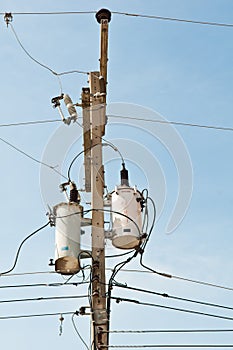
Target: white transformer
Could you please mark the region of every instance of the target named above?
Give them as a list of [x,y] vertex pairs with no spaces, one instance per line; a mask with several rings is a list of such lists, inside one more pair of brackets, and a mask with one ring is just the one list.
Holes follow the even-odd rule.
[[121,185],[116,188],[111,197],[112,223],[112,244],[116,247],[122,249],[132,249],[138,247],[141,241],[142,232],[142,209],[140,204],[142,197],[140,193],[136,188],[132,188],[126,185]]
[[59,273],[68,275],[77,273],[80,269],[80,266],[78,256],[80,253],[80,243],[82,208],[78,203],[72,202],[67,203],[60,203],[54,207],[54,212],[56,219],[55,246],[55,270]]

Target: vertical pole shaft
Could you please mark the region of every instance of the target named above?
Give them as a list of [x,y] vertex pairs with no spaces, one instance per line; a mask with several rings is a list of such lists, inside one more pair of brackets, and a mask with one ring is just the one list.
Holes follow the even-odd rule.
[[[107,10],[102,9],[96,15],[97,20],[101,25],[101,43],[100,72],[91,72],[89,80],[90,84],[91,102],[91,134],[92,144],[91,157],[92,161],[91,166],[91,181],[92,203],[92,291],[92,297],[91,295],[92,307],[93,337],[92,350],[98,350],[104,348],[108,348],[108,335],[107,337],[108,321],[106,307],[105,267],[105,242],[104,223],[103,198],[105,185],[104,178],[104,171],[102,155],[102,137],[105,131],[106,117],[106,91],[108,43],[108,24],[111,18],[111,13]],[[105,93],[101,93],[102,88],[103,82],[105,86]],[[102,81],[99,79],[99,75],[103,77]]]

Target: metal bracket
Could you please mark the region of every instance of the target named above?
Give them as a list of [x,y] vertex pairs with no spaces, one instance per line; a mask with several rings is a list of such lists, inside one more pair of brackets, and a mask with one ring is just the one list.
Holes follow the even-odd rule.
[[12,13],[5,13],[4,18],[5,23],[6,21],[7,28],[9,24],[9,23],[13,21],[13,18]]

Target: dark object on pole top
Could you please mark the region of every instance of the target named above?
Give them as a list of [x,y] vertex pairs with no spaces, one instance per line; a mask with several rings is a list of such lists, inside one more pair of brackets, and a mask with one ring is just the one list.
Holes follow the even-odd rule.
[[109,23],[111,20],[111,12],[107,9],[100,9],[96,14],[96,18],[99,24],[100,22],[101,24],[101,20],[105,19],[108,20]]

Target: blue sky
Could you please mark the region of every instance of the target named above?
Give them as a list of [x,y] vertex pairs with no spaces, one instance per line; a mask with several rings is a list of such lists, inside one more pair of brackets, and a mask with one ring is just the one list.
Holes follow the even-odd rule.
[[[144,255],[144,263],[157,270],[197,280],[233,287],[232,276],[232,209],[233,203],[232,180],[232,132],[183,126],[161,126],[144,121],[136,127],[133,121],[109,118],[105,138],[114,141],[126,159],[132,185],[137,184],[139,189],[148,187],[159,212],[159,217]],[[233,49],[232,36],[233,28],[208,26],[116,15],[112,16],[109,32],[108,100],[110,114],[120,111],[127,116],[155,119],[162,118],[177,122],[232,127],[233,72],[232,67]],[[14,29],[25,47],[34,58],[58,72],[73,70],[98,71],[99,47],[99,27],[93,14],[48,16],[16,15],[15,12],[77,11],[96,11],[104,6],[115,11],[233,24],[233,5],[231,0],[202,0],[90,1],[86,4],[82,1],[31,2],[27,0],[17,1],[3,1],[0,5],[0,13],[12,12]],[[49,186],[45,202],[40,165],[1,142],[1,238],[0,271],[8,270],[12,266],[17,248],[23,238],[46,222],[46,202],[52,206],[54,200],[63,200],[58,187],[60,178],[46,172]],[[1,101],[0,124],[59,119],[58,111],[52,108],[50,100],[61,93],[57,78],[28,58],[17,42],[10,27],[6,27],[2,16],[0,23],[0,51]],[[8,349],[27,349],[31,348],[75,346],[84,348],[73,328],[70,315],[64,318],[63,335],[59,337],[59,316],[13,320],[1,320],[1,344]],[[123,303],[112,304],[112,329],[232,328],[230,321]],[[70,161],[82,148],[82,130],[77,126],[66,127],[58,123],[0,128],[0,137],[39,160],[45,159],[48,154],[49,141],[54,139],[57,131],[61,137],[61,145],[53,152],[52,166],[59,159],[63,141],[70,137],[72,141],[60,168],[65,175]],[[164,278],[143,272],[120,272],[117,279],[121,283],[191,299],[231,306],[233,292]],[[184,219],[171,234],[166,234],[166,228],[177,198],[180,172],[174,155],[176,147],[167,149],[159,139],[162,131],[172,140],[177,131],[189,154],[193,172],[193,187],[191,200]],[[47,262],[54,256],[54,228],[47,228],[26,243],[21,253],[14,273],[52,271]],[[112,335],[110,344],[232,344],[231,334]],[[88,302],[84,300],[64,300],[0,304],[0,316],[74,311]],[[86,294],[88,285],[78,287],[62,287],[14,288],[0,289],[0,300]],[[232,311],[197,306],[130,291],[115,289],[114,295],[175,307],[180,307],[232,317]],[[0,286],[19,284],[64,282],[62,277],[51,273],[1,277]],[[82,87],[87,85],[87,75],[72,74],[61,77],[63,91],[69,94],[75,102],[79,100]],[[105,149],[106,181],[110,191],[119,181],[120,161],[112,150]],[[87,315],[75,319],[81,335],[89,342],[90,319]],[[77,183],[82,186],[82,158],[72,170]],[[126,267],[143,271],[137,260]],[[107,265],[110,269],[117,261],[109,258]],[[190,178],[181,185],[188,186]],[[82,281],[79,276],[74,281]]]

